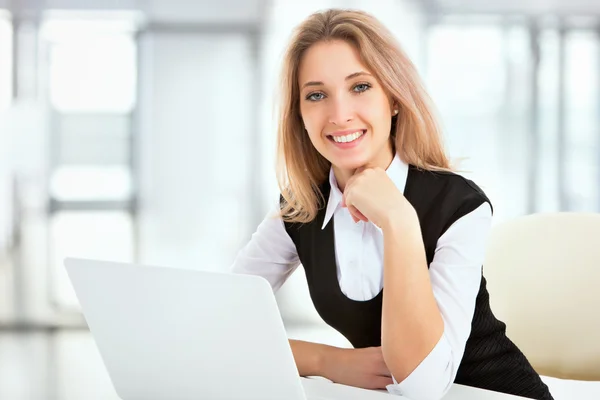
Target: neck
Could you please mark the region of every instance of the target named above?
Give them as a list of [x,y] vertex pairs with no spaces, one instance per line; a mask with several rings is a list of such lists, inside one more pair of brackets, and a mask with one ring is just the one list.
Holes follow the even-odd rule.
[[338,186],[341,192],[345,192],[344,191],[346,184],[350,178],[354,173],[357,170],[352,170],[338,169],[334,166],[334,175],[335,175]]

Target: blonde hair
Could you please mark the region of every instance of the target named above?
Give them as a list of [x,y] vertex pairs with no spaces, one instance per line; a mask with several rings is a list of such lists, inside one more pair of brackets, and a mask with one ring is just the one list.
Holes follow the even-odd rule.
[[279,107],[277,177],[283,200],[280,213],[284,221],[304,223],[312,221],[325,203],[324,197],[319,188],[327,179],[331,164],[314,147],[305,131],[300,111],[300,99],[298,79],[298,70],[304,51],[319,41],[342,40],[354,46],[358,51],[362,60],[398,106],[399,112],[392,124],[392,134],[396,151],[404,161],[421,169],[450,171],[451,167],[442,144],[440,129],[434,115],[430,99],[420,81],[417,71],[387,28],[372,16],[361,11],[330,9],[313,14],[297,27],[285,55],[281,75],[281,97]]

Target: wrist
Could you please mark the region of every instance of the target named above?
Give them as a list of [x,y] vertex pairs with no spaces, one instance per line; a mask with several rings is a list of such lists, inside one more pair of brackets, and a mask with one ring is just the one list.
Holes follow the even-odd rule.
[[384,219],[381,227],[380,227],[384,235],[397,235],[420,231],[420,225],[417,214],[413,207],[399,208],[401,207],[389,210]]
[[316,368],[318,375],[326,378],[332,380],[332,371],[335,371],[339,363],[339,358],[344,353],[344,349],[331,346],[323,345],[318,353],[316,363]]

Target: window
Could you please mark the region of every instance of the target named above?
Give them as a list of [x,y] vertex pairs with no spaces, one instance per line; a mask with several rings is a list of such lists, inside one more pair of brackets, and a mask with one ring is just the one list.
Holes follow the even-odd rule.
[[131,212],[135,196],[133,179],[132,118],[136,106],[137,78],[137,47],[135,36],[136,19],[131,15],[64,13],[49,13],[42,24],[40,32],[47,57],[48,100],[50,107],[50,162],[48,178],[49,195],[51,200],[49,226],[52,297],[62,307],[76,307],[77,301],[62,264],[64,256],[74,256],[133,262],[135,245],[134,241],[135,221]]
[[[513,21],[509,24],[499,21],[463,21],[457,17],[449,21],[445,20],[431,28],[429,33],[426,83],[440,112],[450,155],[456,159],[467,157],[460,165],[463,173],[476,181],[490,197],[495,206],[496,222],[530,212],[575,211],[598,211],[600,196],[597,183],[600,179],[600,147],[598,110],[600,97],[598,77],[600,54],[597,34],[593,30],[573,29],[566,31],[564,59],[565,95],[564,164],[560,162],[559,141],[559,117],[560,38],[557,28],[541,21],[538,40],[540,54],[537,79],[537,110],[532,110],[534,60],[531,44],[531,31],[525,21]],[[561,203],[561,176],[565,176],[563,192],[566,203]],[[532,139],[537,131],[537,145]]]

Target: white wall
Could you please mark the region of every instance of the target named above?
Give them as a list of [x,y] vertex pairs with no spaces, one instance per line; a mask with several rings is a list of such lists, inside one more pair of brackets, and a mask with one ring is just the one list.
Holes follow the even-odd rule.
[[248,194],[254,177],[250,175],[248,147],[252,138],[252,105],[260,94],[250,92],[253,75],[250,38],[240,34],[220,35],[185,33],[145,33],[141,40],[141,79],[143,83],[139,100],[141,124],[140,129],[141,152],[140,157],[141,189],[140,262],[147,263],[201,269],[223,269],[229,267],[241,240],[248,232],[249,201]]
[[406,53],[413,63],[418,67],[423,63],[424,27],[425,19],[418,1],[409,0],[380,0],[376,1],[364,0],[346,0],[347,7],[357,8],[372,14],[388,28],[395,36]]
[[5,125],[2,113],[0,113],[0,199],[3,199],[0,203],[0,262],[6,255],[6,251],[9,243],[10,229],[12,225],[12,205],[9,201],[13,195],[11,188],[12,167],[9,158],[10,154],[9,149],[9,138],[7,130],[4,125]]

